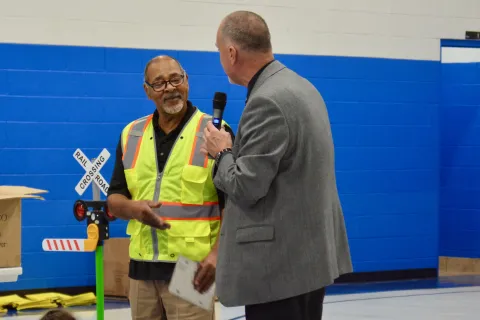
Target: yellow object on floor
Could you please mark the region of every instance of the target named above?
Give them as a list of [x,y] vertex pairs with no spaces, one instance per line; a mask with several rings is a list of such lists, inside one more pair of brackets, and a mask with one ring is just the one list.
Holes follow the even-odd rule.
[[72,298],[68,295],[53,292],[49,293],[31,294],[25,296],[32,301],[33,301],[31,305],[21,306],[19,307],[21,308],[16,310],[21,310],[35,308],[49,309],[56,308],[64,301]]
[[50,293],[46,293],[32,294],[26,295],[26,298],[31,300],[34,301],[39,301],[50,300],[51,302],[60,303],[64,300],[69,299],[72,297],[70,296],[65,294],[52,292]]
[[30,309],[50,309],[57,308],[58,304],[55,303],[48,300],[44,300],[42,301],[31,301],[24,303],[22,303],[16,306],[16,310],[18,311]]
[[86,294],[82,294],[74,296],[69,299],[64,300],[61,304],[66,307],[79,306],[84,306],[94,304],[96,303],[96,298],[95,294],[91,293],[84,293]]
[[51,292],[49,293],[29,294],[24,298],[17,295],[11,295],[0,297],[0,312],[7,312],[6,308],[13,308],[19,311],[29,309],[54,309],[60,306],[68,307],[77,306],[85,306],[97,303],[96,302],[96,296],[92,293],[88,293],[72,296],[60,293]]
[[17,308],[19,305],[31,302],[30,300],[23,298],[18,295],[10,295],[6,296],[0,297],[0,309],[9,308],[7,307],[13,308]]

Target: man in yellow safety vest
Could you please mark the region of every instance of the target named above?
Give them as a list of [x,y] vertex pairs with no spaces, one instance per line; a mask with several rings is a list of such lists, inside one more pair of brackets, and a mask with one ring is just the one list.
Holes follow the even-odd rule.
[[[187,73],[176,59],[166,56],[158,56],[146,64],[144,87],[147,96],[156,106],[156,110],[151,114],[131,122],[122,130],[116,154],[116,161],[108,194],[108,205],[112,214],[119,218],[128,220],[127,233],[130,237],[129,255],[130,299],[132,319],[164,320],[164,313],[168,319],[185,320],[214,320],[213,311],[207,312],[169,293],[168,287],[178,256],[184,256],[200,263],[194,283],[198,291],[205,292],[214,283],[217,254],[217,242],[225,200],[223,194],[213,185],[212,172],[214,161],[203,155],[201,151],[203,130],[212,117],[198,110],[188,99],[189,86]],[[225,126],[233,137],[232,130]]]

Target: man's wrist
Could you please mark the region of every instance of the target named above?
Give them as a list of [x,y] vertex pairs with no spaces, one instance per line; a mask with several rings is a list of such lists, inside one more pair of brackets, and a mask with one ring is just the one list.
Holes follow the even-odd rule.
[[225,148],[217,153],[215,157],[215,164],[217,167],[220,161],[226,153],[231,153],[232,151],[232,149],[230,148]]
[[212,259],[216,260],[218,256],[218,245],[214,245],[216,246],[213,246],[209,253],[207,257],[211,259],[214,258]]

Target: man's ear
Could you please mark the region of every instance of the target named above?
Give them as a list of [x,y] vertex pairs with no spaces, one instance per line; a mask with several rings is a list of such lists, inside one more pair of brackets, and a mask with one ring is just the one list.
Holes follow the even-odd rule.
[[237,55],[238,53],[235,47],[234,46],[230,46],[228,47],[229,55],[229,60],[232,66],[233,65],[237,62]]
[[144,83],[143,86],[145,93],[147,97],[147,98],[151,100],[151,99],[148,86]]
[[189,78],[187,73],[185,73],[185,80],[183,85],[185,86],[187,91],[187,95],[188,95],[189,89]]

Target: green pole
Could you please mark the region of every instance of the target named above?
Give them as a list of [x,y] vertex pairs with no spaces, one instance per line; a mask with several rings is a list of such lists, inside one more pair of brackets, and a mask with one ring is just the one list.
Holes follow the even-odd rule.
[[[96,280],[96,300],[97,300],[96,304],[97,320],[104,320],[104,275],[103,252],[103,242],[99,241],[96,248],[95,253]],[[94,182],[92,187],[93,195],[93,201],[100,201],[100,188]],[[94,163],[96,159],[94,157],[91,162]]]
[[99,243],[97,246],[95,253],[96,277],[96,295],[97,301],[96,306],[97,316],[97,320],[104,320],[104,276],[103,253],[103,244]]

